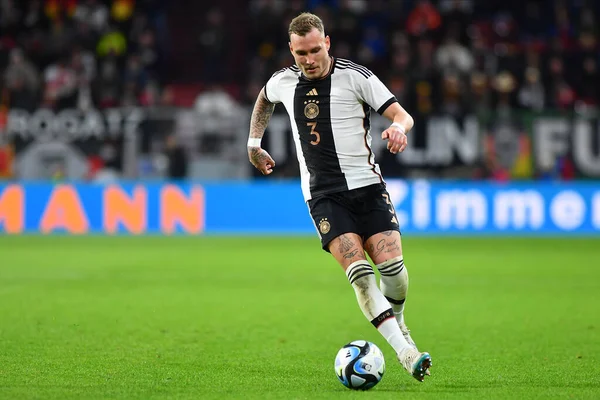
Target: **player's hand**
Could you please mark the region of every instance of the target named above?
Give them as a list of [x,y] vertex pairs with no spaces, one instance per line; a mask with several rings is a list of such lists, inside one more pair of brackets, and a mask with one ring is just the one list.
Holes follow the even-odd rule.
[[403,151],[407,145],[407,135],[399,128],[395,126],[391,126],[382,132],[382,139],[384,140],[388,139],[387,148],[391,153],[396,154]]
[[264,175],[268,175],[272,173],[275,162],[272,158],[267,151],[259,147],[248,147],[248,153],[249,159],[253,166],[259,170]]

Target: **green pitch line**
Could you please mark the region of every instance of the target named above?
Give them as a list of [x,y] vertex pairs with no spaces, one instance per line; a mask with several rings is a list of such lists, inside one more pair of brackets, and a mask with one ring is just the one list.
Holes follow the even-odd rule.
[[[600,239],[528,239],[404,238],[405,261],[411,278],[405,318],[419,347],[433,356],[432,376],[421,384],[409,376],[396,361],[392,350],[363,316],[343,272],[320,247],[316,237],[257,238],[237,237],[0,237],[0,399],[320,399],[540,399],[553,398],[600,399]],[[373,341],[384,351],[388,369],[380,384],[368,393],[351,392],[338,382],[333,369],[334,356],[341,345],[358,338]]]

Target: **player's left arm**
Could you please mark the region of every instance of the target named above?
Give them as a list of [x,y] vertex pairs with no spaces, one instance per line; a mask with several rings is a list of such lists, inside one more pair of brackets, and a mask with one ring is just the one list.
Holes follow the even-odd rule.
[[397,102],[392,102],[381,115],[393,122],[387,129],[382,132],[382,139],[388,140],[387,147],[390,152],[394,154],[401,152],[406,148],[408,141],[406,133],[411,130],[414,124],[414,121],[411,115]]
[[381,80],[370,71],[362,68],[363,74],[355,74],[353,82],[355,85],[359,98],[369,104],[372,108],[392,122],[391,126],[382,132],[382,139],[388,140],[387,147],[391,153],[396,154],[404,150],[407,145],[407,132],[412,128],[414,123],[413,119],[410,115],[398,102],[396,98]]

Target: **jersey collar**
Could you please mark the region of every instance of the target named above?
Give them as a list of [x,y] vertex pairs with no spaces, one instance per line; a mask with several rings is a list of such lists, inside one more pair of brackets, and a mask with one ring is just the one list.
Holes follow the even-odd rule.
[[302,72],[300,72],[301,78],[302,79],[308,81],[320,81],[328,78],[333,72],[335,67],[336,59],[335,57],[331,56],[330,55],[331,61],[329,70],[326,75],[320,78],[316,79],[310,79],[305,76]]

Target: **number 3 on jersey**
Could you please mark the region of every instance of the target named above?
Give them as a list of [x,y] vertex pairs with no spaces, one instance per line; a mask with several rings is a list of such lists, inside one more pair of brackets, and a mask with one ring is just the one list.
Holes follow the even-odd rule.
[[319,143],[321,139],[320,134],[315,130],[317,123],[318,122],[308,122],[307,125],[311,127],[311,130],[310,135],[313,136],[313,134],[316,138],[310,142],[310,144],[315,145],[319,144]]

